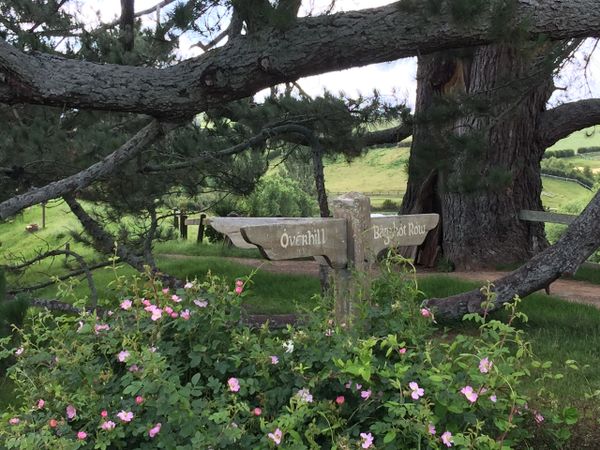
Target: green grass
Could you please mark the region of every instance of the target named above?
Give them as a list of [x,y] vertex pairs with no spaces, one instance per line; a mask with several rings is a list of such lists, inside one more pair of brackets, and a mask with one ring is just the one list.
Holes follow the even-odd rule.
[[176,259],[159,257],[158,262],[162,269],[181,278],[191,279],[195,278],[204,279],[208,271],[220,277],[233,287],[235,280],[252,274],[252,284],[244,300],[244,306],[251,313],[277,314],[293,312],[297,310],[296,303],[309,307],[314,304],[312,297],[320,292],[320,287],[318,278],[298,275],[273,274],[260,269],[256,271],[250,267],[232,262],[222,258],[208,257],[191,257],[184,259]]
[[565,212],[568,207],[573,204],[580,204],[584,206],[591,200],[593,193],[576,183],[564,181],[546,177],[542,177],[542,183],[543,187],[542,196],[542,202],[545,208],[555,211]]
[[593,171],[591,172],[598,173],[600,170],[600,156],[597,154],[588,154],[584,156],[579,156],[567,158],[562,158],[567,162],[571,163],[572,165],[581,169],[588,167]]
[[325,178],[328,191],[335,192],[347,192],[354,191],[363,192],[386,191],[405,191],[407,182],[407,174],[405,168],[409,153],[409,148],[388,148],[384,149],[371,149],[365,155],[355,159],[350,164],[342,158],[338,158],[334,161],[328,161],[325,165]]
[[[155,253],[159,255],[162,254],[176,254],[192,256],[234,257],[247,258],[263,258],[257,249],[243,249],[227,245],[221,242],[212,244],[205,241],[199,245],[195,240],[196,233],[193,233],[194,238],[190,238],[190,232],[188,229],[188,240],[174,240],[165,242],[157,243],[155,247]],[[198,226],[190,226],[189,229],[196,228]]]
[[592,127],[575,132],[566,138],[559,141],[547,150],[571,149],[576,150],[582,147],[587,147],[600,146],[600,127]]
[[[597,363],[600,359],[600,310],[586,305],[575,304],[544,294],[532,294],[522,301],[520,309],[529,317],[529,322],[518,325],[524,330],[536,356],[543,361],[551,361],[554,368],[568,373],[563,379],[544,382],[545,386],[565,402],[579,403],[585,396],[600,389],[600,373],[597,369]],[[479,284],[456,279],[449,276],[431,276],[419,280],[419,288],[425,293],[424,298],[435,297],[444,297],[480,287]],[[565,364],[566,360],[576,360],[581,370],[575,371],[566,369]],[[472,325],[458,326],[459,331],[473,329]],[[506,319],[506,312],[500,312],[495,316]]]

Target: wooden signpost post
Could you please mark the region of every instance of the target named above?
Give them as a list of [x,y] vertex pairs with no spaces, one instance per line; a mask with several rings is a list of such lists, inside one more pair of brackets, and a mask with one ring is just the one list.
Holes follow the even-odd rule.
[[[369,291],[369,273],[379,253],[386,249],[404,246],[420,245],[424,240],[428,232],[437,226],[439,219],[437,214],[371,217],[369,197],[356,193],[349,193],[333,200],[333,218],[254,218],[222,217],[209,219],[209,224],[216,230],[228,236],[234,245],[243,248],[252,248],[257,247],[266,258],[272,260],[284,260],[313,257],[322,264],[326,264],[334,269],[335,311],[337,322],[349,324],[355,314],[353,302],[358,298],[366,298]],[[198,220],[192,219],[185,222],[189,225],[197,225]],[[367,274],[358,279],[354,276],[354,272]]]

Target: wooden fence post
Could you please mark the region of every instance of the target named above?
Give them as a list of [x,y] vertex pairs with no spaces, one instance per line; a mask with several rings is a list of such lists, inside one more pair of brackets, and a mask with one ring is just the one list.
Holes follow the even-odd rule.
[[186,222],[187,216],[185,213],[181,213],[180,218],[180,224],[179,222],[180,228],[180,236],[182,239],[187,240],[187,226],[185,222]]
[[[351,326],[356,316],[356,302],[368,299],[371,264],[369,260],[368,249],[368,244],[370,225],[370,202],[369,198],[361,194],[353,192],[344,195],[333,200],[333,212],[334,218],[346,219],[347,225],[347,248],[348,264],[347,268],[334,270],[335,315],[339,325]],[[360,280],[355,276],[362,273]]]
[[45,229],[46,227],[46,206],[47,202],[43,202],[41,203],[42,209],[42,228]]
[[204,234],[205,227],[204,220],[206,218],[206,214],[201,214],[200,217],[199,221],[199,225],[197,237],[197,243],[202,243]]

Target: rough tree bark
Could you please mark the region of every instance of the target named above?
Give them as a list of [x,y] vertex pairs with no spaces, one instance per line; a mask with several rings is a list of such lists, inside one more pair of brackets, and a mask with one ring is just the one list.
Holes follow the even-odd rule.
[[[428,242],[429,246],[442,245],[444,256],[461,269],[488,267],[525,261],[547,246],[543,224],[519,221],[518,214],[521,209],[542,210],[541,193],[540,161],[548,141],[539,139],[536,125],[543,122],[545,106],[553,90],[550,65],[542,58],[502,45],[477,47],[471,54],[452,57],[440,53],[419,58],[417,105],[407,191],[403,205],[404,212],[438,212],[442,219],[442,234],[433,236],[439,242]],[[457,113],[441,122],[433,111],[441,105],[452,110],[455,101],[460,108]],[[491,105],[473,112],[469,103],[474,101]],[[452,144],[452,136],[466,139]],[[423,189],[424,182],[431,183],[427,189]],[[431,175],[436,175],[432,184]]]
[[[224,46],[165,69],[98,64],[43,54],[25,54],[4,41],[0,41],[0,102],[11,104],[21,102],[68,107],[144,113],[158,117],[188,117],[224,102],[246,97],[274,84],[294,81],[301,77],[447,49],[468,47],[490,43],[494,39],[492,7],[473,18],[468,26],[453,20],[446,4],[440,14],[431,16],[425,4],[418,4],[410,9],[398,2],[384,7],[313,17],[298,18],[286,31],[270,28],[258,31],[250,36],[238,36]],[[600,11],[595,0],[548,0],[541,2],[518,0],[512,23],[506,24],[508,30],[521,21],[527,21],[529,36],[533,39],[543,36],[557,40],[579,37],[596,37],[600,35]]]

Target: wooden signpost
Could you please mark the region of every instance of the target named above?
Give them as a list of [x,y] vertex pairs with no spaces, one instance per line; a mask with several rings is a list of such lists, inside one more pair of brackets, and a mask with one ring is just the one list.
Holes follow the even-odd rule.
[[[335,313],[339,323],[350,324],[355,312],[355,299],[367,297],[369,290],[369,273],[379,253],[386,249],[404,246],[413,246],[422,244],[428,232],[437,226],[439,219],[437,214],[371,217],[369,198],[359,193],[349,193],[333,200],[333,210],[334,218],[253,218],[221,217],[208,219],[211,226],[216,230],[228,236],[234,245],[243,248],[258,248],[265,257],[271,260],[284,260],[313,257],[322,264],[326,264],[334,269]],[[187,220],[187,225],[197,225],[198,219]],[[368,274],[357,279],[353,272]]]

